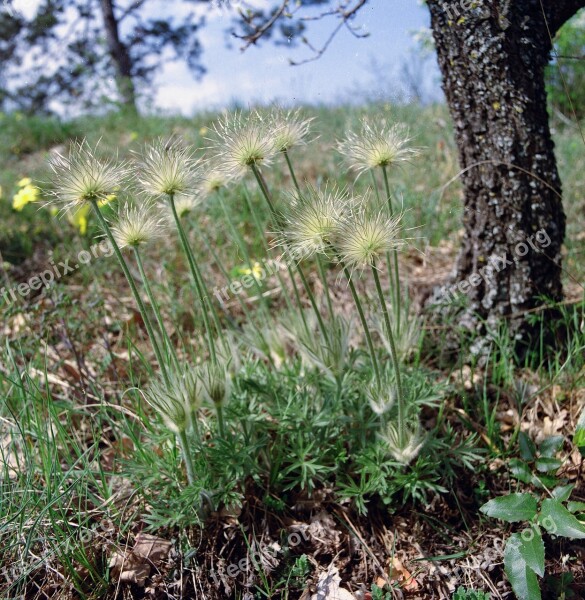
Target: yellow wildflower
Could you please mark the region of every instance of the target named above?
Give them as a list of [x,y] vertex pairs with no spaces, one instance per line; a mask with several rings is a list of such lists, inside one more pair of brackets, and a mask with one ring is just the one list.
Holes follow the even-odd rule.
[[118,197],[114,194],[109,194],[103,199],[99,201],[98,202],[98,206],[101,207],[108,205],[111,202],[115,201]]
[[255,262],[252,268],[246,268],[241,270],[244,275],[251,275],[257,280],[261,280],[265,274],[261,264],[259,262]]
[[24,207],[31,202],[35,202],[39,199],[40,191],[38,187],[28,184],[23,187],[14,195],[13,200],[13,209],[17,211],[22,211]]
[[68,217],[69,222],[78,230],[80,235],[84,236],[87,232],[88,222],[88,218],[91,206],[87,204],[83,205],[75,211],[69,214]]
[[[68,216],[69,222],[78,230],[80,235],[86,235],[88,226],[88,221],[91,210],[91,205],[85,204]],[[102,207],[117,199],[116,194],[110,194],[103,199],[98,201],[98,206]]]

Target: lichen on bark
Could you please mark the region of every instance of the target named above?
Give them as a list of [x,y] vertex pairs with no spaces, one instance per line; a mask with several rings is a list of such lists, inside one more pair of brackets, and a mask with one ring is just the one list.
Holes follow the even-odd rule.
[[[563,0],[513,2],[493,0],[462,1],[428,0],[443,85],[455,129],[464,193],[463,242],[453,273],[453,282],[467,281],[483,270],[481,281],[467,290],[468,306],[459,316],[460,323],[477,337],[476,351],[485,348],[492,332],[505,318],[509,330],[518,342],[528,341],[531,331],[526,314],[547,299],[558,302],[562,297],[562,264],[561,249],[565,232],[565,219],[561,199],[561,186],[548,119],[544,74],[552,48],[551,34],[585,2],[568,2],[572,7],[559,7]],[[550,244],[532,245],[524,255],[519,249],[541,231],[545,231]],[[495,257],[506,256],[505,267],[486,272],[485,266]]]

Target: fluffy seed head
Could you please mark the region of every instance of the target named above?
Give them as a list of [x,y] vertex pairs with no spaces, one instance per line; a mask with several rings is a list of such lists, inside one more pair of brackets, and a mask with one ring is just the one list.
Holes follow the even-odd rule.
[[228,186],[230,179],[224,171],[220,167],[207,164],[203,173],[198,189],[198,194],[203,197],[208,197]]
[[175,370],[169,370],[169,384],[160,376],[151,383],[147,389],[145,395],[146,400],[158,413],[169,430],[176,434],[186,431],[191,427],[195,413],[201,406],[203,399],[201,384],[197,373],[190,367],[186,366],[181,371]]
[[382,439],[386,444],[390,453],[396,461],[405,465],[409,464],[418,454],[424,443],[424,439],[421,437],[419,424],[417,423],[412,427],[407,427],[403,434],[403,438],[401,442],[398,428],[393,422],[387,425],[386,429],[381,435]]
[[418,149],[408,146],[412,139],[409,135],[407,127],[403,124],[397,124],[391,125],[383,124],[375,126],[363,120],[359,132],[349,131],[345,139],[338,143],[338,150],[349,165],[360,173],[378,167],[389,167],[407,161],[421,153]]
[[117,244],[120,248],[129,247],[137,247],[158,238],[162,237],[166,228],[164,220],[156,207],[146,204],[139,206],[134,206],[126,205],[119,210],[117,222],[110,228]]
[[347,216],[340,225],[336,233],[336,246],[344,262],[351,268],[363,268],[374,265],[377,260],[385,256],[387,252],[401,247],[405,242],[399,237],[400,231],[400,223],[402,214],[389,219],[386,210],[371,211],[367,209],[367,201],[363,201],[363,208]]
[[[179,217],[183,217],[194,210],[200,202],[199,196],[195,195],[181,195],[175,198],[174,197],[175,208]],[[169,214],[172,221],[172,214]]]
[[372,384],[368,390],[367,395],[370,407],[376,415],[381,416],[388,412],[395,404],[396,394],[394,390],[390,388],[385,390],[380,390],[376,384]]
[[330,246],[331,239],[339,224],[340,216],[347,205],[348,196],[346,191],[335,187],[318,189],[309,186],[302,194],[296,192],[289,195],[289,203],[283,226],[284,236],[284,242],[288,247],[289,251],[297,258],[307,258],[317,253],[326,253]]
[[227,116],[213,127],[215,134],[210,150],[213,156],[213,160],[225,176],[236,179],[244,176],[251,167],[269,164],[273,158],[274,152],[273,140],[271,139],[266,126],[256,114],[243,115],[241,112],[231,116]]
[[223,405],[227,400],[231,392],[231,379],[227,368],[221,364],[206,363],[201,369],[200,376],[204,391],[208,399],[215,405]]
[[198,167],[199,161],[194,158],[192,150],[171,139],[171,140],[159,140],[150,146],[146,148],[140,164],[140,174],[138,178],[141,185],[146,192],[155,197],[193,193],[195,189],[198,176]]
[[128,169],[126,165],[115,164],[111,159],[97,159],[96,150],[92,150],[86,140],[79,142],[72,143],[66,156],[59,154],[54,155],[49,161],[49,165],[52,171],[52,182],[54,187],[53,196],[64,212],[74,210],[85,204],[105,201],[109,195],[116,193],[128,176]]
[[282,152],[287,151],[296,146],[304,145],[309,131],[312,118],[307,119],[303,119],[300,114],[300,109],[286,111],[282,110],[275,110],[272,114],[269,121],[269,136],[272,138],[274,147],[277,152]]

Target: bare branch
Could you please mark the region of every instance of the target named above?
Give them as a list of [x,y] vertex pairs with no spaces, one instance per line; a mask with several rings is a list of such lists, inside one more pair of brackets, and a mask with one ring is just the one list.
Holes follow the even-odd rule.
[[[240,50],[244,51],[250,46],[254,44],[270,30],[276,22],[283,14],[290,0],[284,0],[280,6],[274,13],[271,18],[266,21],[262,26],[255,28],[255,30],[252,34],[240,36],[234,33],[235,37],[245,40],[245,44]],[[240,14],[244,20],[248,25],[252,26],[251,18],[246,17],[246,15],[240,11]]]
[[[323,11],[316,15],[298,17],[298,22],[307,22],[318,21],[332,17],[339,20],[328,37],[321,46],[313,45],[306,37],[302,40],[305,45],[314,54],[309,58],[299,61],[289,60],[291,65],[299,65],[316,60],[322,56],[340,31],[344,26],[354,37],[359,38],[367,37],[369,33],[362,33],[355,27],[351,25],[351,20],[369,0],[358,0],[352,5],[351,0],[341,0],[335,8]],[[246,14],[240,10],[240,15],[246,26],[250,28],[251,33],[241,34],[233,33],[234,37],[244,40],[245,44],[241,50],[245,50],[250,46],[257,43],[261,38],[266,36],[282,16],[292,17],[303,5],[299,5],[293,12],[286,12],[290,0],[282,0],[281,4],[273,13],[271,17],[261,24],[255,24],[254,20],[259,14]]]
[[120,23],[130,15],[141,7],[147,0],[134,0],[118,18],[118,22]]
[[337,15],[341,19],[333,30],[323,45],[319,48],[314,47],[307,39],[304,43],[310,48],[313,53],[312,57],[299,61],[289,61],[292,66],[297,66],[318,60],[324,54],[339,32],[344,25],[348,31],[356,38],[363,38],[368,37],[369,33],[359,33],[356,28],[351,26],[350,19],[366,4],[367,0],[358,0],[355,6],[349,10],[344,10],[344,6],[339,6],[337,10],[321,14],[321,17]]

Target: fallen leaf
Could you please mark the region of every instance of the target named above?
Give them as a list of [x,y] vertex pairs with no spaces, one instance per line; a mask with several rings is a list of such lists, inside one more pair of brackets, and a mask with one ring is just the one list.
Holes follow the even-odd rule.
[[418,583],[397,557],[394,557],[392,563],[389,576],[391,581],[398,583],[403,590],[407,592],[412,592],[417,591],[419,587]]
[[167,557],[171,547],[171,542],[162,538],[150,534],[140,533],[136,538],[133,553],[138,554],[150,562],[153,566],[158,567]]
[[144,533],[140,533],[136,538],[134,546],[132,550],[127,552],[116,552],[110,560],[109,566],[112,571],[112,576],[121,582],[132,583],[143,587],[151,572],[151,567],[158,568],[167,557],[171,547],[171,542],[162,538]]
[[338,569],[332,566],[325,572],[320,575],[317,585],[317,593],[312,595],[311,600],[357,600],[355,596],[345,589],[340,587],[341,578],[340,578]]

